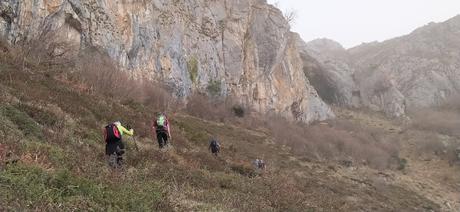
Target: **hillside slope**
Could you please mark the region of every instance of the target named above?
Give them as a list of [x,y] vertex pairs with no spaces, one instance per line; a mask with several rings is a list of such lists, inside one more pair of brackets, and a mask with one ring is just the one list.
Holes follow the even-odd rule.
[[[291,124],[275,119],[265,124],[258,122],[248,125],[252,118],[222,118],[223,122],[203,119],[189,114],[185,109],[170,113],[173,130],[173,147],[167,151],[159,151],[151,138],[149,127],[151,114],[156,110],[165,110],[128,99],[120,101],[113,97],[91,92],[86,85],[71,75],[71,67],[65,66],[25,62],[17,64],[7,48],[2,48],[0,67],[0,130],[2,167],[0,173],[0,210],[88,210],[143,211],[147,210],[172,211],[208,210],[269,211],[437,211],[451,207],[458,207],[457,196],[459,175],[446,175],[459,172],[458,167],[445,168],[446,174],[414,178],[412,168],[408,168],[405,173],[397,170],[402,157],[416,158],[408,154],[400,154],[398,150],[393,148],[404,133],[397,133],[400,127],[379,117],[350,111],[341,113],[338,120],[309,127]],[[124,138],[128,145],[125,168],[121,171],[110,170],[105,163],[104,150],[100,129],[107,123],[114,120],[121,120],[125,123],[131,123],[136,131],[137,151],[131,138]],[[219,137],[224,149],[219,159],[206,152],[210,136]],[[262,172],[254,169],[250,162],[256,158],[264,158],[268,164],[268,171]],[[409,167],[423,164],[419,159],[408,159]],[[434,167],[447,164],[447,160],[427,165]],[[425,185],[445,185],[435,188]]]

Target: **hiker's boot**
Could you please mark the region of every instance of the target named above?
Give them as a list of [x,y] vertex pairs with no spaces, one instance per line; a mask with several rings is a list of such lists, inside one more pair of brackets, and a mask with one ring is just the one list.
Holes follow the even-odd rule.
[[117,166],[118,168],[122,168],[123,166],[123,157],[122,156],[118,156],[117,159]]
[[109,167],[114,168],[112,169],[116,169],[118,165],[117,164],[117,158],[118,158],[116,154],[111,154],[108,159],[108,163]]

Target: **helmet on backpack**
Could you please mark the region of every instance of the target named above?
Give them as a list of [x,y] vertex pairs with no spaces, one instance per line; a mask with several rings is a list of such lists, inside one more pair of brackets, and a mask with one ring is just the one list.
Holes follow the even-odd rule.
[[116,142],[121,140],[121,135],[120,131],[119,131],[117,126],[121,125],[121,123],[119,122],[115,122],[113,123],[108,125],[104,127],[104,138],[106,142]]
[[157,116],[156,123],[158,127],[165,127],[166,123],[166,116],[163,114],[161,114]]

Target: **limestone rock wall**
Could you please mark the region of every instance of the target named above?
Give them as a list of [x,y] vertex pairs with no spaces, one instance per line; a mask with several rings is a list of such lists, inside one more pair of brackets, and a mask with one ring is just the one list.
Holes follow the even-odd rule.
[[174,88],[174,93],[179,97],[186,97],[195,92],[200,92],[218,96],[234,95],[243,103],[263,113],[270,112],[278,113],[292,119],[308,122],[330,118],[334,116],[328,105],[323,102],[302,71],[303,66],[295,41],[295,36],[290,32],[289,25],[279,10],[262,0],[88,0],[2,0],[0,4],[0,35],[14,44],[24,40],[40,38],[50,39],[59,45],[53,45],[54,51],[61,53],[64,46],[70,55],[77,54],[86,48],[95,47],[104,51],[118,64],[138,78],[164,82]]

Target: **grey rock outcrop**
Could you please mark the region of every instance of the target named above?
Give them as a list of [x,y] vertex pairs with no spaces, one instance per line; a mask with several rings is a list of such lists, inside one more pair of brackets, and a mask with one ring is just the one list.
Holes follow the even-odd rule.
[[361,105],[376,111],[380,111],[392,117],[399,117],[405,115],[407,111],[419,108],[436,106],[455,96],[460,95],[460,15],[442,23],[432,23],[416,30],[408,35],[386,41],[381,43],[375,42],[361,45],[348,50],[341,48],[339,44],[329,40],[317,40],[307,44],[299,45],[308,54],[318,61],[321,70],[318,75],[328,79],[336,86],[332,88],[317,86],[315,79],[310,77],[310,80],[322,97],[332,103],[355,107]]
[[431,107],[442,104],[447,98],[460,94],[460,15],[443,23],[432,23],[416,30],[409,35],[383,42],[363,45],[349,50],[353,60],[360,71],[355,74],[359,79],[361,90],[366,91],[365,95],[369,105],[374,105],[381,108],[388,108],[395,115],[403,114],[405,110],[409,110],[424,107]]
[[13,44],[26,40],[45,38],[54,42],[53,52],[75,55],[87,48],[95,47],[104,51],[123,68],[131,72],[135,77],[157,81],[165,82],[171,86],[178,97],[186,97],[195,92],[205,92],[211,95],[223,96],[232,95],[238,97],[242,104],[250,106],[263,113],[272,112],[281,114],[289,118],[306,122],[330,118],[334,116],[328,105],[323,102],[302,71],[303,67],[294,35],[290,32],[289,25],[279,10],[262,0],[186,0],[182,1],[168,0],[136,0],[114,1],[92,0],[38,0],[34,1],[4,0],[0,2],[0,34]]
[[306,43],[299,38],[298,41],[298,47],[300,50],[302,57],[307,64],[314,64],[316,60],[317,64],[312,66],[310,65],[305,67],[304,71],[312,84],[317,90],[319,94],[327,103],[347,107],[358,107],[360,104],[359,96],[356,96],[357,87],[353,78],[353,74],[355,71],[349,60],[349,56],[346,50],[338,43],[334,41],[326,39],[319,39]]

